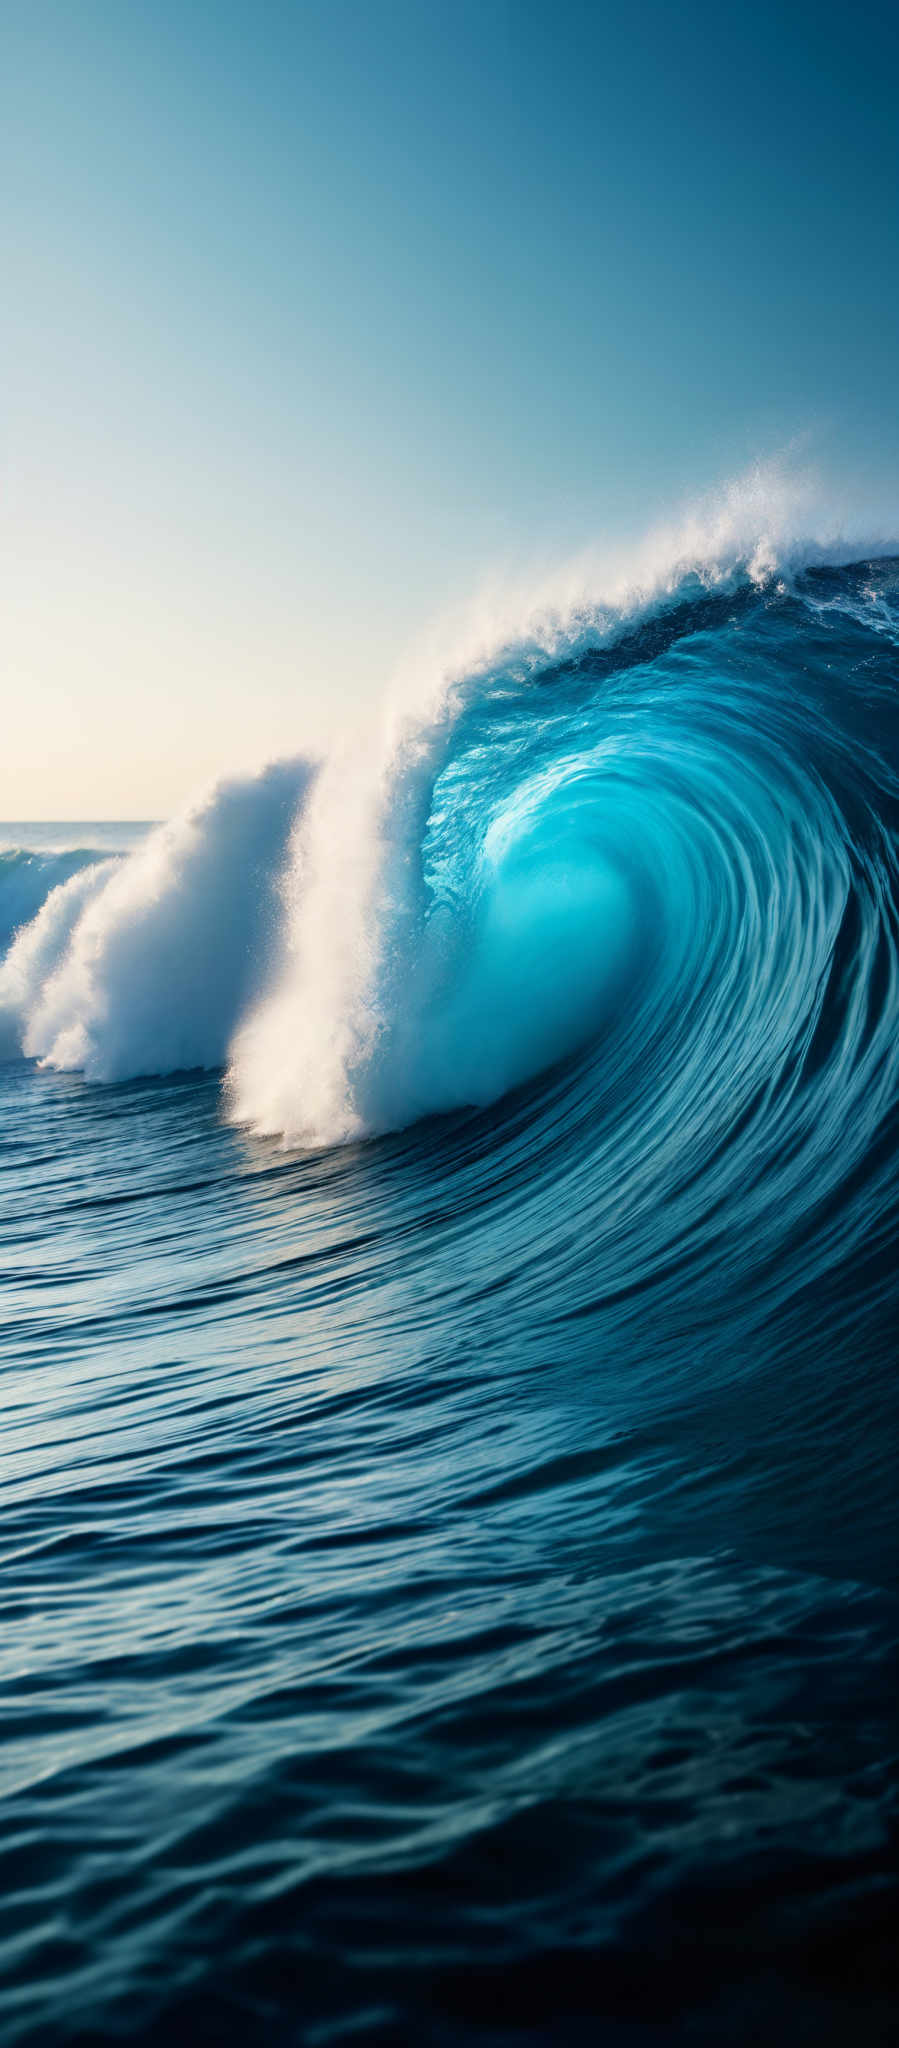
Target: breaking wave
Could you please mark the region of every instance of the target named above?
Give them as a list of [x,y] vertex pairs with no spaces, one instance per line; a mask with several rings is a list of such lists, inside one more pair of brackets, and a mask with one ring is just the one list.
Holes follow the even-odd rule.
[[888,558],[858,560],[857,542],[802,539],[791,494],[758,477],[691,522],[614,565],[588,564],[533,602],[522,626],[493,626],[483,646],[435,665],[391,701],[382,726],[317,765],[301,759],[223,784],[124,858],[95,862],[82,852],[58,856],[45,901],[30,922],[26,873],[20,926],[0,973],[5,1030],[27,1056],[99,1080],[225,1064],[228,1111],[237,1121],[296,1145],[326,1145],[501,1097],[570,1056],[590,1052],[592,1088],[622,1121],[629,1102],[638,1121],[620,1143],[645,1142],[647,1121],[712,1155],[728,1127],[796,1124],[795,1172],[806,1171],[810,1145],[826,1178],[836,1125],[857,1152],[893,1085],[896,996],[894,772],[886,727],[894,712],[897,570]]

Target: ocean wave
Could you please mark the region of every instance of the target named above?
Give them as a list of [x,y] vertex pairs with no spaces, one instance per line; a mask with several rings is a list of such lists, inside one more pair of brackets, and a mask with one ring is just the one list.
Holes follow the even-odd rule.
[[[818,789],[803,772],[801,734],[780,709],[826,602],[846,604],[845,630],[888,635],[892,586],[887,572],[816,594],[807,575],[852,561],[860,545],[851,535],[808,538],[809,505],[780,479],[761,474],[634,552],[580,564],[510,613],[491,603],[468,643],[414,671],[391,703],[378,746],[347,747],[326,764],[294,837],[283,970],[232,1045],[227,1088],[233,1116],[253,1129],[303,1144],[330,1144],[407,1123],[429,1112],[491,1101],[624,1018],[632,1044],[677,995],[698,943],[725,948],[721,898],[743,923],[744,987],[755,986],[754,941],[764,947],[762,974],[794,965],[767,880],[783,858],[785,891],[812,898],[817,864],[823,889],[812,910],[830,935],[844,862],[838,838],[823,827]],[[807,846],[808,873],[798,881],[786,809]],[[654,948],[666,956],[653,986],[644,982]],[[768,620],[766,645],[751,653],[753,623]],[[806,689],[795,719],[818,715]],[[840,648],[829,643],[821,663],[840,661]]]
[[670,1122],[690,1159],[694,1137],[710,1150],[766,1096],[780,1128],[799,1109],[799,1077],[812,1057],[829,1068],[828,1114],[814,1112],[823,1149],[852,1117],[861,1144],[888,1084],[897,986],[890,756],[878,728],[895,662],[896,574],[888,558],[860,560],[857,537],[824,532],[809,541],[809,507],[781,480],[762,474],[619,560],[586,561],[538,593],[515,623],[494,605],[467,645],[420,666],[393,696],[379,730],[337,749],[320,768],[299,760],[223,784],[122,859],[71,874],[16,939],[0,972],[0,1003],[25,1055],[99,1080],[225,1064],[228,1113],[241,1124],[291,1145],[321,1146],[408,1124],[431,1113],[489,1104],[568,1058],[589,1054],[594,1102],[614,1102],[623,1157],[651,1119],[661,1159]]

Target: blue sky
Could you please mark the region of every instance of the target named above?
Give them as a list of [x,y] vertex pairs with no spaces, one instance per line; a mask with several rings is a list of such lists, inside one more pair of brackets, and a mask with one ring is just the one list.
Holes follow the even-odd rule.
[[0,815],[158,815],[217,769],[304,747],[378,691],[420,627],[505,558],[556,556],[599,533],[632,529],[795,439],[861,501],[887,498],[897,475],[899,17],[894,7],[455,5],[78,5],[7,2],[2,14],[3,663],[12,710],[0,775]]

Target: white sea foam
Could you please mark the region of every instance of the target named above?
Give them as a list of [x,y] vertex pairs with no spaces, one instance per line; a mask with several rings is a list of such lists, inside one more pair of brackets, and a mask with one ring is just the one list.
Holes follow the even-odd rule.
[[279,884],[291,822],[314,773],[307,760],[274,765],[258,777],[226,780],[168,824],[155,829],[129,856],[90,867],[53,891],[36,919],[17,936],[0,970],[0,1013],[6,1018],[6,1043],[14,1031],[25,1053],[55,1067],[80,1069],[93,1080],[109,1081],[140,1073],[222,1064],[237,1017],[260,988],[277,951],[281,926]]

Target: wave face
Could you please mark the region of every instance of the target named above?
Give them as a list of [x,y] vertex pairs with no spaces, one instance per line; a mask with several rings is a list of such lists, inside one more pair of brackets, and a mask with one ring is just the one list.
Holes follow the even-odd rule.
[[0,1232],[9,1315],[0,1318],[8,1585],[0,1650],[8,1788],[5,1891],[28,1902],[0,1956],[0,2018],[10,2043],[98,2040],[483,2044],[887,2039],[895,2003],[899,1557],[895,1481],[899,1194],[899,560],[798,542],[746,505],[563,597],[398,699],[376,741],[231,781],[126,853],[87,843],[29,922],[23,893],[0,984],[11,1053],[0,1071]]

